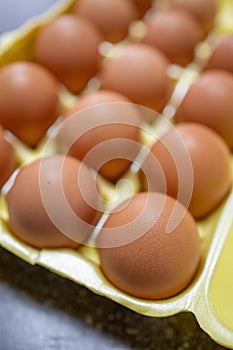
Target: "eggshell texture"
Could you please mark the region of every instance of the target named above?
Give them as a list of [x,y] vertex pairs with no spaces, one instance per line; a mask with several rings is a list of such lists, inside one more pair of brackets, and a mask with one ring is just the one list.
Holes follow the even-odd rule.
[[217,12],[217,0],[170,0],[170,5],[172,9],[181,9],[186,11],[195,17],[195,18],[200,24],[202,28],[203,33],[204,37],[210,30],[213,27],[215,19]]
[[[177,199],[178,191],[181,191],[182,197],[178,199],[184,203],[188,198],[191,184],[190,181],[190,175],[186,172],[191,163],[193,174],[193,179],[191,196],[191,200],[189,206],[189,210],[195,218],[201,218],[207,215],[219,205],[229,192],[232,184],[231,178],[230,157],[230,153],[224,141],[220,136],[210,129],[199,124],[189,123],[181,123],[164,135],[156,142],[152,148],[151,153],[146,160],[144,165],[147,176],[147,188],[153,191],[155,190],[160,191],[159,177],[160,175],[158,168],[152,166],[152,155],[156,157],[164,172],[164,176],[167,186],[167,194]],[[190,161],[184,156],[189,155]],[[146,182],[144,178],[144,188]]]
[[70,14],[72,15],[63,15],[43,27],[39,32],[35,42],[35,59],[53,72],[57,77],[71,92],[76,93],[80,92],[85,86],[90,78],[97,72],[101,59],[98,50],[98,48],[102,38],[97,28],[89,21],[83,17]]
[[131,0],[136,6],[138,14],[139,19],[140,18],[144,16],[145,14],[152,6],[153,1],[151,0]]
[[225,140],[230,148],[233,148],[233,119],[232,115],[233,107],[233,75],[227,72],[219,70],[211,70],[203,73],[190,88],[187,93],[177,111],[175,118],[177,122],[194,122],[203,124],[211,128],[221,135]]
[[230,72],[233,73],[233,34],[226,37],[217,45],[209,59],[205,67],[205,69],[222,69]]
[[[189,212],[179,203],[172,198],[163,194],[152,192],[150,193],[141,193],[133,197],[127,206],[123,205],[123,209],[117,208],[109,217],[97,240],[99,251],[101,268],[107,279],[118,288],[126,293],[139,298],[150,299],[161,299],[168,298],[182,291],[191,281],[197,269],[200,257],[200,246],[198,234],[195,222]],[[150,229],[138,238],[127,244],[111,247],[111,240],[113,244],[117,234],[111,232],[111,228],[117,228],[120,234],[122,226],[125,235],[134,235],[134,228],[133,223],[140,217],[141,224],[150,222]],[[183,218],[178,225],[168,234],[166,228],[175,204],[179,210],[184,212]],[[109,247],[104,248],[107,239]],[[124,225],[129,225],[128,229],[124,230]]]
[[129,167],[139,151],[140,147],[139,138],[140,134],[141,116],[139,111],[131,102],[128,98],[116,92],[102,90],[87,94],[78,99],[76,105],[64,114],[64,121],[61,132],[58,136],[59,143],[62,150],[77,158],[82,160],[106,178],[113,182],[117,180]]
[[0,125],[0,190],[2,187],[13,172],[16,166],[16,163],[14,155],[13,147],[8,143],[4,137],[3,129]]
[[22,141],[28,145],[33,147],[39,142],[53,122],[56,120],[59,114],[59,107],[57,81],[49,71],[35,63],[23,62],[16,62],[4,66],[0,71],[0,122],[4,128],[9,130]]
[[201,38],[201,31],[198,22],[189,14],[183,11],[154,11],[148,15],[145,21],[147,28],[145,35],[141,41],[161,50],[168,58],[172,62],[184,66],[191,62],[194,58],[195,48]]
[[133,3],[129,0],[78,0],[74,9],[74,12],[88,19],[95,24],[103,35],[103,38],[108,41],[115,43],[122,40],[127,36],[128,32],[129,25],[136,19],[136,9]]
[[[7,194],[7,202],[9,214],[9,224],[14,234],[27,243],[38,248],[51,248],[68,247],[73,248],[84,242],[89,236],[91,229],[87,224],[95,224],[99,207],[99,200],[94,179],[89,169],[74,158],[67,156],[55,155],[34,162],[22,168],[19,172],[12,187]],[[75,215],[76,221],[71,215],[71,211]],[[64,195],[64,199],[60,194]]]
[[166,74],[168,63],[167,58],[158,50],[145,44],[132,44],[122,49],[122,50],[119,54],[105,62],[100,72],[101,88],[117,91],[125,95],[135,103],[151,108],[159,112],[164,108],[171,94],[171,83]]

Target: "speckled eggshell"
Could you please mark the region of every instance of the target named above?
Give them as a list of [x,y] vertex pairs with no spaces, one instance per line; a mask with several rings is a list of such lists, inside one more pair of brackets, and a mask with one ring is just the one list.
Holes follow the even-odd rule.
[[167,56],[171,63],[175,63],[184,66],[191,62],[193,60],[196,46],[201,38],[201,32],[199,24],[193,17],[184,11],[172,10],[168,11],[158,11],[150,12],[146,18],[145,22],[146,26],[146,31],[145,35],[142,39],[142,42],[151,45],[156,48],[159,49]]
[[233,73],[233,34],[228,36],[221,40],[219,44],[216,46],[207,63],[205,67],[206,71],[208,69],[220,69],[228,71],[232,73]]
[[71,92],[76,93],[80,92],[86,85],[88,81],[98,70],[101,60],[98,50],[99,45],[102,41],[102,37],[97,27],[92,23],[83,17],[77,15],[67,14],[59,17],[46,25],[39,31],[35,42],[34,55],[36,61],[45,66],[54,73],[57,77]]
[[146,44],[139,43],[137,44],[132,44],[122,49],[116,56],[109,59],[104,63],[100,73],[101,89],[108,89],[122,93],[132,100],[134,103],[148,107],[159,112],[164,108],[171,94],[171,82],[167,75],[168,61],[165,55],[160,51]]
[[133,3],[129,0],[78,0],[74,8],[74,12],[86,18],[96,25],[102,34],[104,39],[111,42],[115,43],[120,41],[124,39],[128,34],[129,26],[136,18],[136,9]]
[[45,68],[35,63],[29,62],[15,62],[7,65],[0,69],[0,122],[4,128],[9,130],[23,142],[32,147],[36,146],[53,122],[58,118],[59,114],[58,85],[54,76]]
[[195,19],[201,24],[203,35],[204,37],[212,28],[214,24],[216,15],[217,13],[217,0],[168,0],[170,1],[170,5],[172,9],[181,9],[186,11],[196,18]]
[[0,125],[0,190],[2,187],[13,172],[16,167],[16,161],[14,156],[14,152],[13,148],[5,138],[4,135],[3,129]]
[[[145,175],[143,177],[144,187],[152,191],[165,191],[161,188],[160,177],[163,176],[166,182],[166,193],[177,199],[178,190],[182,196],[178,198],[182,203],[189,206],[189,210],[194,217],[198,219],[202,218],[211,213],[223,200],[229,192],[232,185],[232,177],[230,163],[230,153],[226,144],[222,138],[215,132],[203,125],[191,123],[181,123],[161,137],[159,141],[154,144],[149,155],[144,164],[144,171]],[[153,157],[156,158],[163,170],[163,173],[159,172],[159,168],[153,165]]]
[[[108,280],[117,288],[130,295],[144,299],[163,299],[171,297],[182,291],[190,282],[194,276],[197,269],[200,257],[200,243],[196,225],[194,220],[188,211],[179,203],[172,198],[163,194],[153,192],[149,193],[141,193],[132,197],[130,202],[125,207],[125,202],[111,214],[104,225],[104,230],[101,231],[97,240],[97,244],[99,252],[101,269]],[[125,235],[133,236],[135,228],[133,224],[137,219],[142,230],[146,223],[150,222],[150,228],[144,234],[127,244],[111,247],[111,243],[114,243],[117,236],[122,234],[122,227]],[[183,218],[178,225],[168,234],[166,228],[175,204],[176,204],[179,211],[184,212]],[[116,232],[112,233],[111,228],[119,228]],[[124,225],[128,225],[127,230],[124,229]]]
[[233,107],[233,75],[229,72],[218,70],[211,70],[202,73],[196,81],[192,84],[179,107],[176,113],[175,118],[177,122],[194,122],[203,124],[211,128],[222,136],[230,148],[233,149],[233,119],[232,115]]
[[[74,158],[67,156],[55,155],[34,162],[21,168],[15,180],[6,197],[9,214],[9,224],[11,229],[14,234],[25,242],[37,248],[56,248],[65,247],[74,248],[85,242],[91,232],[90,226],[86,224],[94,225],[98,216],[99,204],[99,198],[97,194],[95,181],[89,169]],[[73,221],[70,211],[75,215],[78,221]],[[79,176],[83,177],[81,183],[79,183]],[[64,198],[60,196],[60,191],[62,191]]]
[[[109,180],[115,182],[124,172],[128,170],[133,160],[136,156],[140,149],[140,127],[142,123],[140,111],[132,103],[128,98],[119,93],[105,90],[94,92],[83,95],[79,98],[74,106],[63,115],[63,125],[61,131],[58,136],[58,142],[61,150],[85,162],[92,168],[99,172],[103,176]],[[100,152],[94,147],[101,147]],[[93,156],[89,153],[93,150]],[[78,133],[82,130],[81,134]]]

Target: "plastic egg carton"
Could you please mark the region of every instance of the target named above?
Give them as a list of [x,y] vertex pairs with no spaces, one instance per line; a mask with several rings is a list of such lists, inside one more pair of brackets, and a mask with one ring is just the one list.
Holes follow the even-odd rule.
[[[94,247],[90,245],[80,247],[76,250],[66,249],[44,249],[40,250],[33,248],[14,237],[8,227],[8,214],[4,196],[4,192],[10,185],[14,176],[5,185],[0,201],[0,245],[27,262],[33,265],[38,264],[60,275],[86,287],[97,294],[102,295],[143,315],[154,317],[163,317],[186,311],[191,312],[195,315],[200,326],[218,343],[233,349],[233,281],[232,277],[233,257],[233,192],[231,192],[226,200],[210,215],[204,219],[197,222],[201,243],[201,259],[197,273],[189,286],[176,296],[165,300],[142,300],[126,294],[117,289],[106,280],[101,271],[97,252]],[[164,111],[165,118],[171,120],[175,110],[182,99],[189,86],[199,74],[200,68],[210,54],[212,43],[221,36],[233,31],[233,0],[221,1],[216,27],[206,40],[198,46],[195,61],[186,68],[182,68],[172,65],[168,72],[175,82],[174,92]],[[4,34],[0,40],[0,66],[16,60],[31,60],[34,40],[39,28],[62,13],[70,11],[74,2],[73,0],[60,1],[42,16],[32,19],[26,23],[18,30]],[[109,210],[118,195],[120,201],[130,195],[133,188],[134,193],[138,192],[140,187],[138,172],[132,167],[123,177],[132,183],[133,187],[127,181],[119,181],[116,186],[99,177],[100,192]],[[44,155],[45,146],[49,136],[49,132],[35,150],[30,149],[15,138],[10,135],[10,140],[14,147],[19,166],[32,161]],[[150,133],[162,134],[166,129],[163,123],[157,122],[151,125],[144,125],[148,132],[142,131],[142,143],[148,145],[154,140],[150,138]],[[72,105],[76,97],[61,88],[61,99],[64,109]],[[121,49],[121,45],[127,45],[127,40],[117,45],[106,44],[102,48],[106,55],[114,54],[114,48]],[[132,26],[131,36],[140,35],[141,21]],[[57,146],[50,141],[50,146],[46,148],[47,154],[54,154]],[[233,155],[232,157],[232,171],[233,169]]]

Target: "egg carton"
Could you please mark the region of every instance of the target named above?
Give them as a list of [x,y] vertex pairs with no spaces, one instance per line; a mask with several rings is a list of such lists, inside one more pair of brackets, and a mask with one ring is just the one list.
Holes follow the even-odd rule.
[[[13,235],[8,226],[8,213],[4,193],[0,198],[0,245],[6,249],[32,265],[38,264],[93,291],[141,314],[153,317],[163,317],[186,311],[193,313],[202,329],[210,335],[216,342],[229,348],[233,348],[233,284],[232,276],[233,256],[233,193],[232,191],[222,204],[205,219],[196,221],[200,235],[201,247],[201,259],[197,273],[187,288],[174,297],[163,300],[142,300],[123,293],[108,282],[101,271],[98,254],[92,244],[82,246],[77,249],[36,249],[22,242]],[[201,66],[211,52],[211,43],[221,36],[233,31],[233,0],[220,1],[216,27],[206,40],[198,46],[195,61],[186,68],[182,68],[171,65],[168,72],[176,84],[171,98],[163,112],[165,119],[171,121],[175,110],[182,99],[189,86],[197,77]],[[61,14],[71,10],[75,0],[61,0],[46,13],[30,20],[18,30],[4,34],[0,40],[0,66],[19,60],[30,60],[32,56],[34,40],[39,29],[44,25]],[[132,166],[128,172],[122,177],[129,181],[120,181],[115,185],[98,176],[100,192],[106,203],[106,209],[111,209],[113,202],[116,206],[116,197],[120,201],[131,195],[138,192],[140,188],[139,171]],[[57,145],[51,141],[46,147],[49,136],[49,132],[36,148],[32,150],[10,135],[9,140],[13,144],[19,167],[45,155],[55,154]],[[160,135],[166,131],[168,123],[161,122],[163,117],[153,124],[144,126],[141,135],[142,144],[151,145],[154,139],[151,135]],[[61,99],[64,109],[72,105],[77,98],[61,87]],[[115,49],[119,50],[124,45],[128,45],[126,40],[118,45],[103,44],[102,50],[105,55],[113,55]],[[132,27],[131,36],[135,37],[140,34],[142,23],[137,21]],[[13,180],[14,174],[6,184],[3,192],[7,190]],[[92,89],[94,85],[90,84],[86,89]],[[232,174],[233,172],[233,155],[232,157]]]

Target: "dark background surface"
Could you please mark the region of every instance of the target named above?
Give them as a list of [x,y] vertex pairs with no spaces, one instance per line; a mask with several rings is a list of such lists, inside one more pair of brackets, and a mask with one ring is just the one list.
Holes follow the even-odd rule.
[[38,266],[31,266],[11,254],[0,248],[0,350],[80,350],[84,349],[91,350],[105,350],[110,349],[121,350],[125,349],[156,350],[183,350],[190,349],[197,350],[224,349],[219,346],[206,334],[201,330],[192,314],[186,313],[167,318],[151,318],[140,315],[102,297],[96,295],[84,288],[70,281],[56,275]]
[[[0,248],[0,350],[45,350],[108,349],[113,349],[172,350],[193,349],[197,350],[222,349],[201,330],[192,314],[186,313],[167,318],[159,319],[145,317],[137,314],[125,308],[102,297],[97,296],[85,289],[38,266],[31,266]],[[0,33],[11,29],[15,29],[29,17],[40,13],[57,0],[0,0]]]

